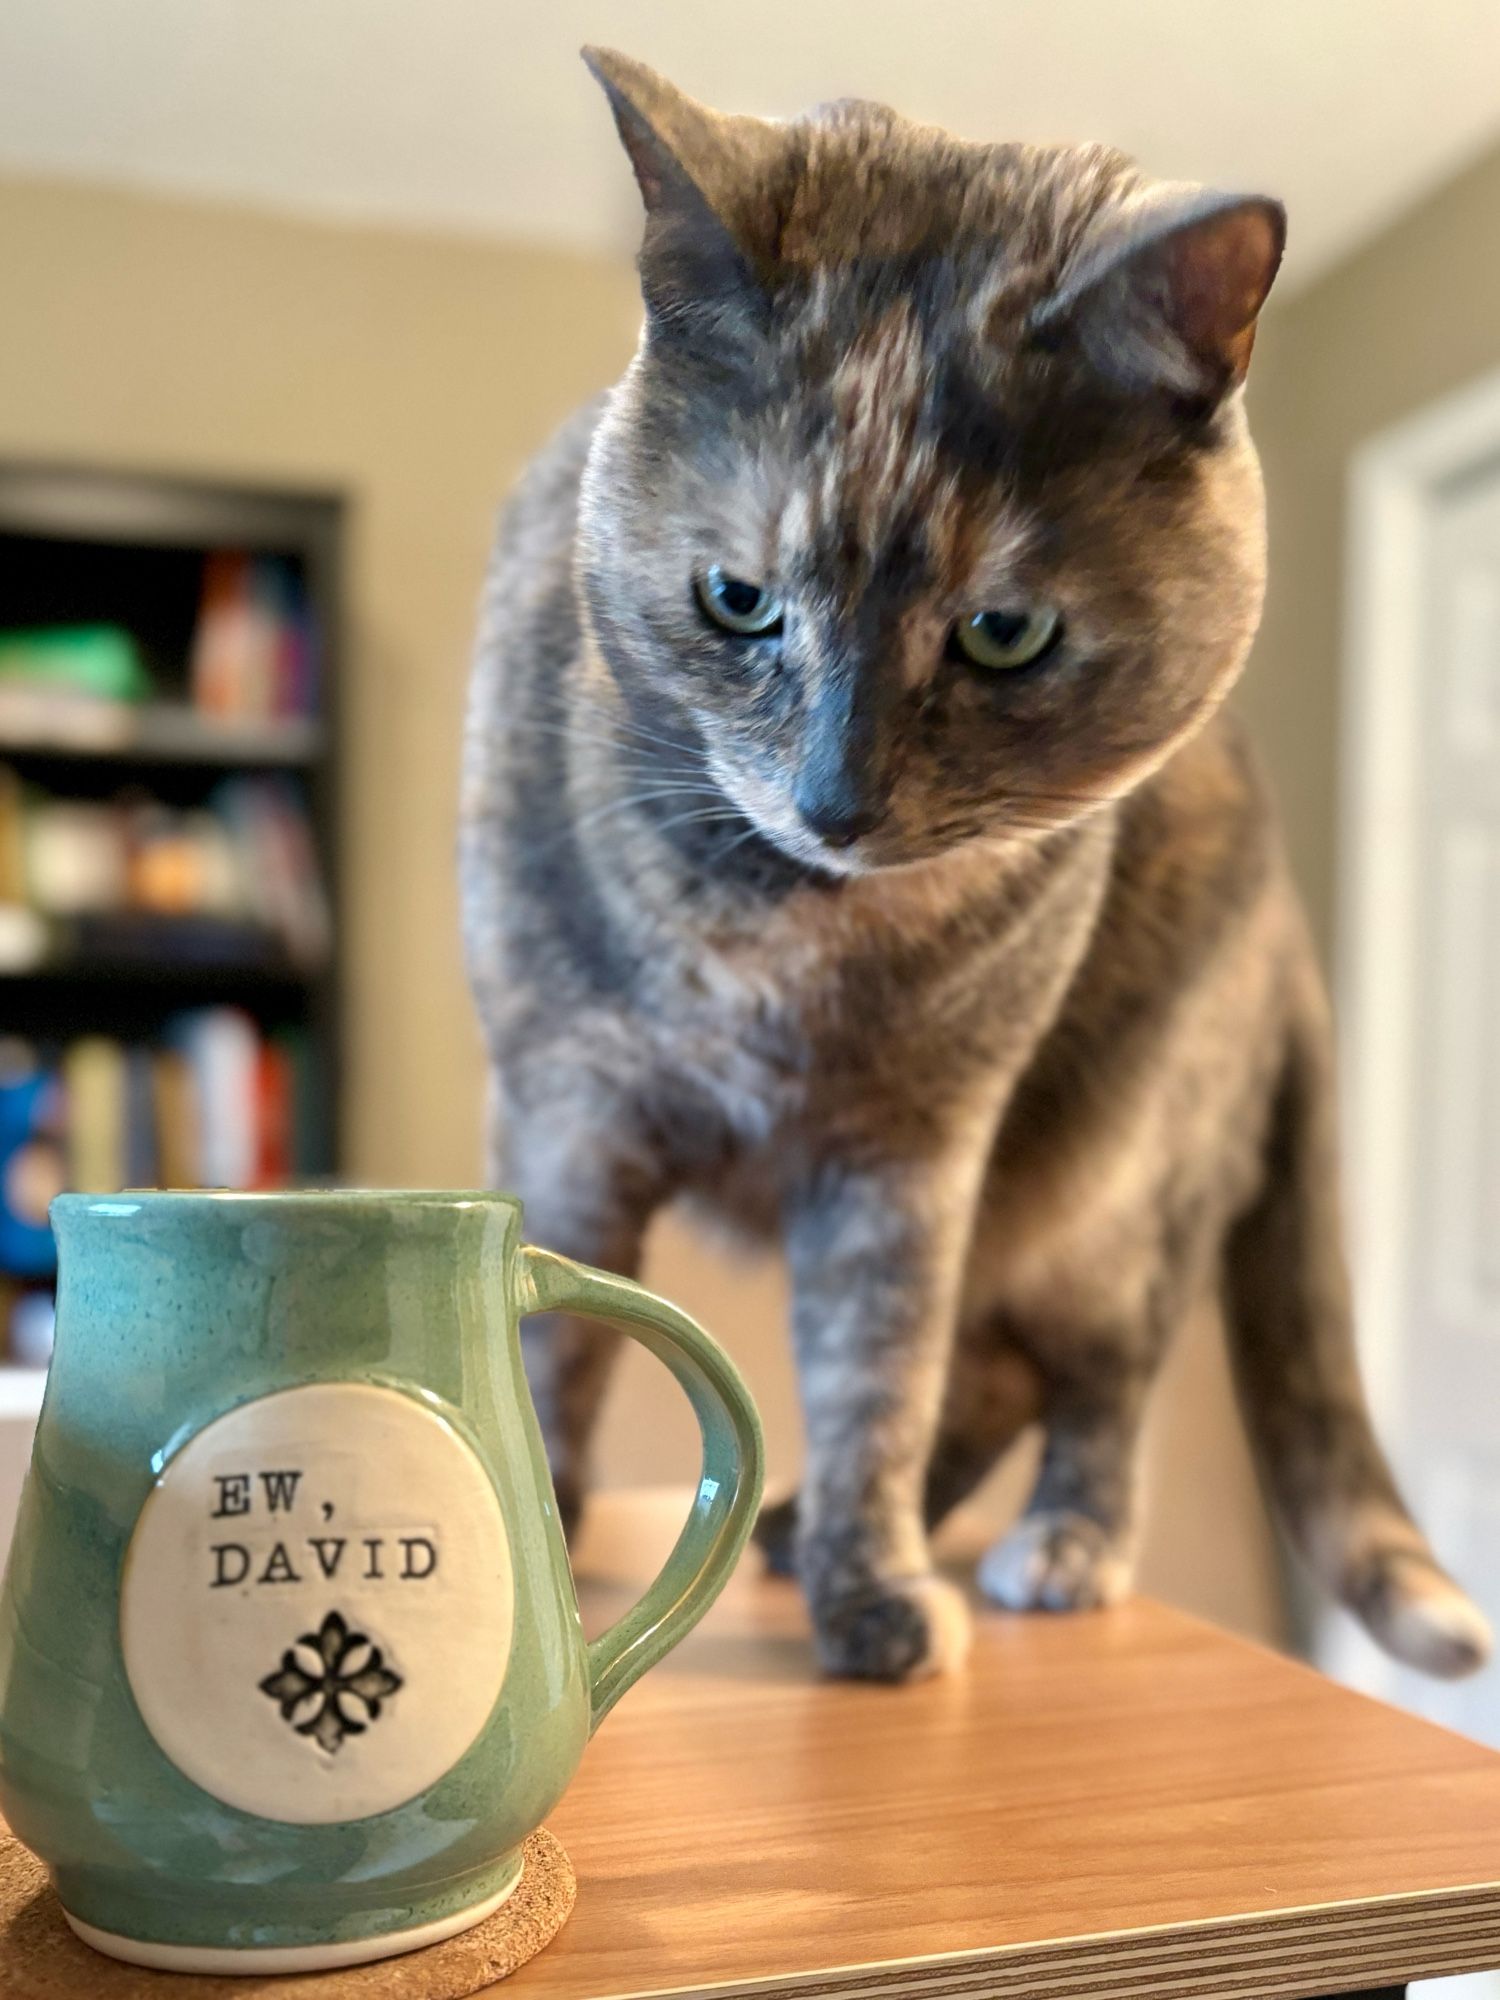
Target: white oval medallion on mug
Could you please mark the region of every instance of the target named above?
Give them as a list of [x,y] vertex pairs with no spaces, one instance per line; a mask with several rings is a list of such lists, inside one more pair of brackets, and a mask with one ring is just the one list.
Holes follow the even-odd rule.
[[496,1492],[480,1460],[447,1421],[406,1394],[369,1384],[323,1383],[279,1391],[238,1407],[204,1427],[169,1461],[143,1507],[126,1556],[121,1597],[121,1648],[132,1692],[151,1735],[174,1764],[212,1796],[259,1817],[304,1824],[352,1820],[392,1809],[426,1789],[454,1765],[482,1731],[501,1690],[510,1651],[514,1603],[510,1550]]

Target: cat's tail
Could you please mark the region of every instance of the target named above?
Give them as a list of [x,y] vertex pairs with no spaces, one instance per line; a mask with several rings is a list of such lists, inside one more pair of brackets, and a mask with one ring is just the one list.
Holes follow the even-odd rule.
[[1373,1431],[1358,1372],[1341,1235],[1330,1028],[1321,991],[1310,962],[1299,971],[1288,1044],[1270,1118],[1262,1189],[1230,1233],[1226,1266],[1226,1318],[1240,1401],[1264,1477],[1285,1526],[1318,1577],[1395,1657],[1433,1674],[1456,1677],[1476,1669],[1489,1655],[1492,1634],[1483,1615],[1443,1570],[1405,1507]]

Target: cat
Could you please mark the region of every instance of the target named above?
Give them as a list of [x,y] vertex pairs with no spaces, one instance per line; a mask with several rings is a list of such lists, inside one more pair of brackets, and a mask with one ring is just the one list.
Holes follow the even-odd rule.
[[[1284,240],[1279,204],[1154,183],[1108,148],[967,144],[868,102],[836,102],[788,124],[711,113],[626,56],[589,50],[644,198],[644,335],[624,378],[541,452],[504,517],[486,592],[465,744],[461,854],[467,956],[492,1068],[491,1175],[523,1196],[531,1235],[554,1250],[633,1274],[652,1213],[682,1196],[787,1252],[807,1448],[801,1495],[761,1517],[770,1560],[800,1576],[826,1671],[897,1682],[957,1666],[971,1631],[965,1599],[932,1569],[926,1534],[1031,1423],[1046,1431],[1036,1488],[1019,1522],[981,1561],[980,1587],[1003,1606],[1059,1610],[1115,1602],[1132,1574],[1139,1433],[1152,1375],[1177,1324],[1209,1294],[1223,1297],[1246,1420],[1283,1519],[1316,1573],[1394,1655],[1439,1674],[1477,1666],[1489,1634],[1407,1514],[1371,1429],[1357,1375],[1340,1241],[1328,1016],[1264,788],[1238,725],[1221,706],[1257,629],[1264,577],[1263,495],[1240,390]],[[529,1328],[526,1359],[565,1520],[575,1520],[616,1338],[566,1318]]]

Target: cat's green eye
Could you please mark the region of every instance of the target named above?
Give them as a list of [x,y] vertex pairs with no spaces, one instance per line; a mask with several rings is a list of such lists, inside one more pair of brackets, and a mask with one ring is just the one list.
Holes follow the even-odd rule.
[[1025,610],[987,610],[954,625],[950,644],[955,654],[972,665],[991,671],[1012,670],[1036,664],[1060,642],[1063,629],[1061,615],[1051,607],[1040,606]]
[[695,579],[694,588],[698,603],[705,616],[714,624],[735,635],[745,637],[767,636],[779,630],[783,621],[783,607],[780,599],[761,585],[729,575],[715,564]]

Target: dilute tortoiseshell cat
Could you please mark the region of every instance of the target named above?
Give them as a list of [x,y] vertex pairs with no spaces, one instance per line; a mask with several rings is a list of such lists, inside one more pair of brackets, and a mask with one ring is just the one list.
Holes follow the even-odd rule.
[[[829,1670],[898,1681],[961,1659],[968,1613],[931,1569],[925,1534],[1034,1419],[1045,1427],[1044,1461],[1024,1518],[982,1561],[982,1588],[1006,1606],[1064,1609],[1114,1600],[1130,1577],[1138,1436],[1150,1381],[1175,1326],[1207,1292],[1223,1293],[1244,1408],[1274,1496],[1313,1569],[1395,1655],[1442,1674],[1477,1665],[1489,1635],[1407,1515],[1370,1427],[1356,1373],[1339,1233],[1328,1025],[1318,979],[1253,760],[1221,705],[1256,630],[1263,586],[1263,496],[1239,392],[1284,235],[1279,205],[1154,183],[1110,149],[966,144],[867,102],[834,103],[788,124],[710,113],[626,57],[591,51],[644,197],[644,337],[625,378],[542,453],[507,515],[492,567],[468,728],[463,859],[468,955],[494,1067],[493,1177],[522,1193],[538,1241],[628,1274],[653,1210],[684,1195],[760,1235],[779,1231],[790,1261],[808,1456],[800,1499],[762,1517],[762,1542],[802,1579]],[[531,1332],[528,1362],[563,1508],[575,1513],[614,1340],[566,1319]]]

